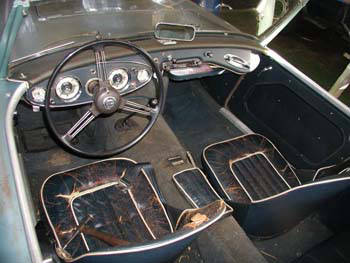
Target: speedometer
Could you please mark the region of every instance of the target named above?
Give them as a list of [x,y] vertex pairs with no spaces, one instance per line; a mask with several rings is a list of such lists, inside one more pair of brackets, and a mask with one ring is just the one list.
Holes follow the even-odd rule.
[[117,90],[120,91],[127,87],[128,81],[129,81],[129,77],[127,71],[123,69],[115,69],[117,70],[113,70],[109,75],[108,79],[110,83],[111,86]]
[[78,98],[81,92],[80,87],[80,83],[76,78],[70,77],[64,77],[57,83],[56,88],[56,94],[59,98],[63,100],[70,101],[74,100]]

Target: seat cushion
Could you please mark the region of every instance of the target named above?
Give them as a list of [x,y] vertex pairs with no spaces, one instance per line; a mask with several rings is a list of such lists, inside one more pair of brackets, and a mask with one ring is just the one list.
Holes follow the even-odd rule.
[[300,185],[300,183],[291,166],[269,140],[262,136],[257,134],[250,134],[210,145],[203,150],[203,166],[206,169],[212,183],[223,196],[223,197],[238,203],[249,203],[263,200]]
[[[166,235],[173,232],[173,228],[165,210],[146,173],[133,160],[118,158],[94,163],[72,170],[50,176],[42,185],[41,196],[43,207],[59,248],[63,248],[72,237],[76,228],[84,222],[90,216],[94,217],[86,226],[111,235],[128,244],[140,243],[161,238]],[[59,250],[60,256],[65,259],[77,257],[87,252],[96,251],[110,247],[106,243],[90,235],[80,234],[64,249]]]

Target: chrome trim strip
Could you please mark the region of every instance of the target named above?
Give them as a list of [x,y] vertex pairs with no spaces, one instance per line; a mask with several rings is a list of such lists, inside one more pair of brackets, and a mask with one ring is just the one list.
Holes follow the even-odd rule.
[[59,45],[46,49],[40,51],[26,56],[15,59],[10,62],[10,64],[19,64],[24,61],[28,59],[32,59],[37,58],[41,56],[46,55],[52,53],[50,52],[55,50],[59,51],[62,51],[64,47],[69,46],[75,44],[75,42],[73,41],[72,41]]
[[290,186],[279,172],[274,166],[271,162],[263,152],[256,152],[252,154],[250,154],[242,158],[238,159],[233,162],[229,162],[229,164],[231,172],[234,176],[237,181],[246,193],[250,199],[251,201],[255,201],[253,199],[246,188],[244,186],[238,178],[233,170],[232,165],[237,162],[244,160],[256,155],[261,155],[268,161],[275,171],[281,178],[290,190],[291,188]]
[[28,198],[26,195],[26,190],[24,181],[23,177],[24,175],[20,164],[16,145],[14,137],[13,122],[13,116],[17,106],[20,100],[27,90],[28,90],[29,86],[27,82],[23,81],[12,80],[8,79],[8,81],[16,82],[21,83],[16,89],[13,93],[8,105],[6,113],[5,131],[10,155],[10,159],[12,167],[14,178],[19,204],[22,216],[23,224],[27,241],[29,252],[30,250],[32,262],[42,262],[43,258],[34,226],[36,224],[32,215],[32,211],[30,211],[30,207]]

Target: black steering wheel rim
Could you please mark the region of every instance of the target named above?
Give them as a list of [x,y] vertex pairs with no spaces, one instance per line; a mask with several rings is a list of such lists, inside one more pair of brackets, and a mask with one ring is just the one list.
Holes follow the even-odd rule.
[[[110,40],[97,40],[86,44],[76,49],[64,57],[63,59],[55,68],[49,79],[46,92],[43,111],[45,119],[49,129],[54,137],[63,147],[80,156],[88,158],[102,158],[114,156],[129,149],[142,140],[151,129],[155,123],[160,113],[163,109],[165,100],[164,95],[164,84],[162,75],[157,65],[153,60],[149,53],[143,49],[134,45],[132,43],[109,39]],[[96,45],[111,46],[117,46],[127,48],[142,56],[147,61],[148,61],[152,69],[156,76],[156,80],[155,89],[158,89],[158,100],[157,111],[151,118],[146,126],[139,135],[129,142],[112,150],[106,150],[102,153],[97,153],[87,152],[76,147],[66,140],[63,140],[62,137],[58,131],[52,117],[50,106],[50,101],[53,85],[58,75],[64,66],[75,56],[84,51],[91,49]]]

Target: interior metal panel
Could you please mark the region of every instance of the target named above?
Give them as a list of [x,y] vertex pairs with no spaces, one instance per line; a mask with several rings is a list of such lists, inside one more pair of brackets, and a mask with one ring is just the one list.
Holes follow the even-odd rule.
[[317,168],[338,163],[348,156],[350,145],[348,138],[350,133],[350,120],[329,101],[310,88],[299,79],[281,67],[278,63],[267,57],[262,57],[262,62],[255,72],[246,76],[230,101],[229,106],[230,110],[248,126],[256,132],[267,136],[293,165],[298,168],[308,169]]

